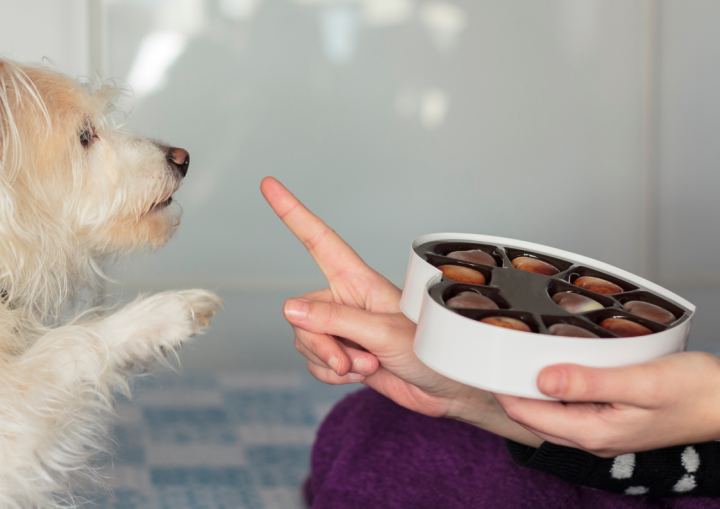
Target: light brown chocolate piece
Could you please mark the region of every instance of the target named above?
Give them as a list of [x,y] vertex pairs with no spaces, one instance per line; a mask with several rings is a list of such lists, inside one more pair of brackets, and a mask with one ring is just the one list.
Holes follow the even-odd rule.
[[621,318],[610,318],[603,320],[600,324],[601,327],[621,337],[634,337],[652,334],[652,331],[646,327],[633,321]]
[[471,309],[499,309],[498,305],[491,299],[485,296],[472,291],[465,291],[459,293],[447,301],[446,304],[449,307]]
[[604,306],[595,300],[583,295],[568,291],[556,293],[551,299],[559,306],[567,312],[577,314],[605,308]]
[[532,332],[531,328],[526,324],[520,320],[514,318],[502,316],[489,316],[491,317],[486,317],[480,320],[483,323],[499,327],[515,330],[526,332]]
[[481,272],[465,267],[453,265],[444,265],[437,268],[442,272],[444,276],[455,281],[464,283],[480,285],[486,285],[486,278]]
[[669,311],[659,306],[642,301],[628,301],[622,306],[626,311],[634,315],[667,325],[668,325],[675,321],[676,319],[675,315]]
[[560,336],[584,338],[598,338],[599,336],[581,327],[562,323],[558,323],[549,327],[548,330],[551,335]]
[[538,259],[529,257],[517,257],[511,261],[514,268],[521,270],[540,274],[548,276],[553,276],[561,272],[556,267],[548,263]]
[[484,251],[473,249],[474,250],[459,251],[455,251],[447,254],[446,256],[453,259],[463,260],[464,261],[492,266],[497,266],[497,263],[494,257]]
[[619,286],[609,281],[595,277],[586,276],[578,278],[574,281],[574,285],[596,293],[605,295],[612,294],[622,293],[623,289]]

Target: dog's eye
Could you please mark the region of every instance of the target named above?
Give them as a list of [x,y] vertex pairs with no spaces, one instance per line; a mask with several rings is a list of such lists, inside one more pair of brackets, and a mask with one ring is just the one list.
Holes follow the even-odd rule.
[[94,127],[90,124],[84,124],[81,128],[78,134],[80,142],[83,148],[88,148],[91,143],[99,137],[95,133]]
[[83,147],[88,147],[90,143],[92,138],[92,134],[90,130],[87,128],[82,128],[79,134],[80,142]]

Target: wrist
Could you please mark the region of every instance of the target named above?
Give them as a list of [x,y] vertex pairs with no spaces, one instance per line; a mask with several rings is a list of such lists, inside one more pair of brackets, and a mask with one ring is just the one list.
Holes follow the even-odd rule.
[[483,390],[468,387],[454,398],[448,408],[447,417],[462,421],[508,439],[536,448],[540,446],[544,440],[508,418],[504,411],[492,393]]

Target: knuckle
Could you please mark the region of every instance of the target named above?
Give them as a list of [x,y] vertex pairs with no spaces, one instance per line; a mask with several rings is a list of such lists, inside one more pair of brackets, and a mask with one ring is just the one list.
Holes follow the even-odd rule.
[[384,339],[391,338],[396,336],[396,329],[394,324],[389,316],[383,315],[378,322],[376,328],[376,333],[379,338]]
[[[379,319],[376,325],[376,332],[379,338],[383,340],[389,340],[407,336],[406,332],[407,325],[399,320],[400,316],[391,314],[385,314],[378,317]],[[414,334],[410,336],[411,338]]]
[[[343,357],[341,356],[337,356],[336,359],[336,368],[338,372],[342,372],[346,371],[345,361]],[[327,358],[323,360],[323,361],[327,363],[330,359],[328,355]],[[335,374],[334,372],[331,373]]]
[[307,369],[310,374],[319,381],[327,384],[336,385],[334,380],[327,369],[319,366],[307,360]]
[[341,307],[337,304],[333,303],[328,304],[324,313],[322,313],[321,320],[323,325],[327,326],[335,323],[339,320],[342,313]]
[[315,355],[317,355],[319,350],[316,339],[311,337],[304,340],[300,340],[301,347],[303,347],[310,352]]
[[[313,356],[322,362],[327,363],[333,355],[332,349],[327,345],[324,344],[323,338],[314,337],[308,341],[302,343],[302,346]],[[342,369],[343,360],[341,356],[335,355],[337,362],[337,369]]]
[[302,242],[306,249],[311,252],[318,246],[331,230],[330,228],[323,224],[322,226],[310,235],[303,239]]

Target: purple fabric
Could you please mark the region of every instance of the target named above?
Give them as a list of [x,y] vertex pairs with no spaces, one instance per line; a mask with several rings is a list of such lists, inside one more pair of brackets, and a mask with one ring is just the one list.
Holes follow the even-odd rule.
[[570,508],[585,509],[665,508],[682,509],[720,508],[720,500],[691,497],[656,499],[620,495],[576,486],[544,473],[519,466],[510,457],[503,439],[468,424],[448,419],[437,419],[410,412],[370,389],[365,389],[349,395],[336,406],[319,429],[311,460],[311,477],[305,487],[305,497],[312,509],[363,509],[381,507],[385,509],[407,508],[418,509],[521,508],[544,509]]

